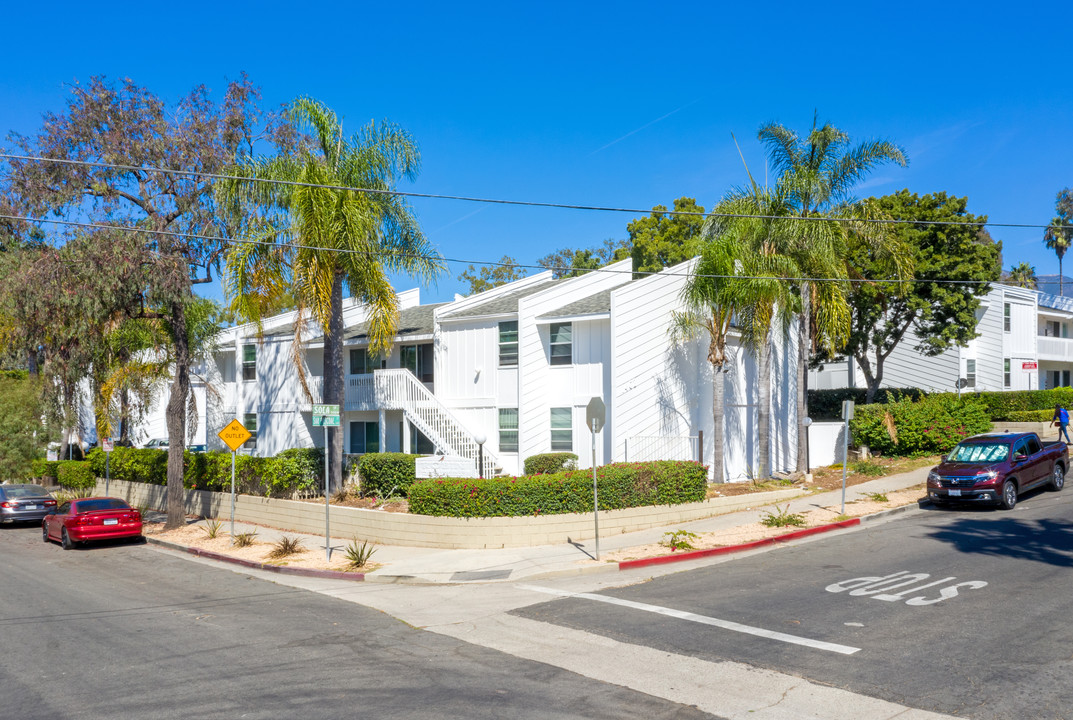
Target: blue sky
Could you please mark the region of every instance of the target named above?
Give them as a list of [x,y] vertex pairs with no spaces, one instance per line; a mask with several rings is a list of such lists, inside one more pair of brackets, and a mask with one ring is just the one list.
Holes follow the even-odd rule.
[[[418,192],[645,209],[690,195],[707,208],[746,177],[730,133],[736,136],[752,171],[762,177],[766,165],[755,131],[770,120],[807,132],[814,110],[855,139],[888,138],[907,149],[910,166],[881,168],[858,189],[861,196],[909,189],[920,194],[941,191],[969,198],[969,210],[1003,223],[1046,223],[1053,215],[1056,192],[1073,184],[1073,98],[1069,44],[1061,36],[1073,21],[1073,3],[707,3],[360,3],[300,5],[293,3],[66,4],[22,3],[4,10],[7,32],[0,53],[0,130],[33,133],[45,111],[62,111],[67,83],[97,74],[131,78],[171,101],[202,82],[217,92],[245,70],[272,106],[306,94],[327,103],[353,128],[371,119],[391,119],[415,135],[423,156],[419,180],[399,188]],[[444,256],[471,261],[496,260],[507,253],[525,264],[565,246],[588,247],[625,236],[630,214],[477,205],[445,200],[413,200],[422,228]],[[1042,245],[1042,229],[997,229],[991,234],[1004,242],[1004,265],[1031,262],[1040,274],[1057,272],[1056,258]],[[436,287],[422,291],[426,300],[447,299],[466,288],[456,278],[466,265],[453,264]]]

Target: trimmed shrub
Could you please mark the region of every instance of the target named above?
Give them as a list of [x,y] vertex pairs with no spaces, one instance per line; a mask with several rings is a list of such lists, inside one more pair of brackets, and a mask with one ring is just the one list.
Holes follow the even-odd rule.
[[89,462],[70,460],[58,462],[57,477],[58,484],[65,489],[72,490],[77,490],[95,487],[95,476]]
[[525,459],[523,465],[524,475],[548,474],[577,469],[578,456],[574,453],[564,452],[559,452],[533,455]]
[[[591,470],[573,470],[550,474],[482,479],[424,479],[414,483],[409,490],[410,512],[417,514],[439,516],[470,517],[520,516],[588,512],[593,510],[593,478]],[[678,504],[704,500],[707,487],[707,467],[693,461],[658,461],[643,463],[619,463],[596,468],[600,509],[618,509],[631,507]]]
[[[1040,390],[975,393],[971,396],[985,405],[991,419],[995,421],[1016,421],[1011,413],[1030,411],[1049,410],[1048,421],[1056,405],[1070,408],[1073,404],[1073,388],[1056,388],[1048,390]],[[944,392],[944,396],[953,396]]]
[[276,497],[286,497],[299,493],[313,493],[322,487],[324,475],[324,463],[322,450],[317,448],[293,448],[284,451],[266,461],[261,480],[267,496]]
[[[1051,422],[1054,414],[1054,410],[1052,406],[1051,408],[1036,410],[1014,411],[1008,413],[1008,417],[1003,419],[1010,422]],[[997,421],[1002,423],[1002,420]]]
[[50,461],[43,459],[36,459],[32,461],[31,468],[34,477],[39,478],[49,477],[56,478],[57,474],[58,461]]
[[360,477],[360,487],[362,494],[380,497],[386,497],[393,494],[407,496],[411,487],[416,479],[416,459],[419,455],[399,453],[370,453],[362,456],[357,464]]
[[[858,407],[866,403],[866,388],[844,388],[842,389],[808,390],[808,401],[809,415],[813,420],[820,421],[840,420],[842,412],[842,401],[847,400],[853,400]],[[878,390],[873,404],[885,404],[893,401],[901,397],[907,397],[914,401],[922,399],[928,395],[925,391],[915,388],[882,388]]]
[[[973,396],[965,396],[959,402],[955,396],[944,394],[927,397],[917,402],[902,398],[890,403],[866,405],[856,408],[854,419],[850,423],[853,441],[858,445],[866,445],[873,451],[892,456],[911,456],[943,453],[948,451],[965,437],[989,431],[991,426],[986,407]],[[895,430],[893,438],[890,431],[891,425]]]

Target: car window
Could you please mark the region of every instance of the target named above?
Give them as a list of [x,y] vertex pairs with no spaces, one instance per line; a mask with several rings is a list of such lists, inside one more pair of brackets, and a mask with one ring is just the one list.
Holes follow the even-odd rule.
[[1004,461],[1009,456],[1009,446],[1001,443],[965,443],[957,445],[948,457],[949,462],[978,463],[994,463]]
[[89,512],[102,510],[121,509],[130,509],[130,507],[125,501],[112,498],[96,498],[77,501],[77,512]]
[[1019,455],[1025,454],[1025,441],[1021,440],[1016,443],[1013,448],[1012,453],[1015,458]]
[[58,514],[67,514],[70,512],[71,504],[70,502],[62,504],[57,511]]
[[1033,455],[1041,451],[1041,447],[1039,442],[1035,437],[1030,437],[1026,439],[1026,446],[1028,455]]
[[47,494],[39,487],[31,485],[12,485],[1,488],[0,493],[9,498],[41,497]]

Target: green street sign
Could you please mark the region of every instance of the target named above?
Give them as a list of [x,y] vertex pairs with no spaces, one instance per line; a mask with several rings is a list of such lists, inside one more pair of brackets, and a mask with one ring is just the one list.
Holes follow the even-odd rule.
[[317,416],[338,416],[340,413],[340,406],[337,404],[312,404],[312,415]]
[[327,426],[338,427],[340,424],[340,415],[314,415],[312,418],[312,425],[315,427],[322,427]]

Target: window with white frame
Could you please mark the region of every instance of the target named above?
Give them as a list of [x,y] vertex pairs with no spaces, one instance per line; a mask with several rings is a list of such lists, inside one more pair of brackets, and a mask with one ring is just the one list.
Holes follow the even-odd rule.
[[498,324],[498,338],[499,350],[498,365],[502,367],[518,366],[518,321],[503,321]]
[[242,377],[244,381],[249,381],[256,380],[256,364],[257,348],[255,344],[244,344],[242,347],[243,358],[242,356]]
[[568,365],[572,364],[572,323],[552,323],[550,327],[550,365]]
[[381,361],[378,355],[370,355],[367,349],[363,348],[355,348],[350,350],[349,354],[350,358],[350,375],[370,374],[376,369],[381,368]]
[[966,372],[965,376],[966,380],[966,387],[974,388],[976,384],[976,359],[966,359]]
[[377,422],[354,421],[350,423],[350,440],[349,453],[354,454],[374,453],[379,452],[379,426]]
[[519,417],[517,408],[499,408],[499,443],[498,447],[500,452],[517,452],[519,440],[518,429]]
[[257,446],[257,413],[246,413],[243,417],[243,425],[248,432],[252,435],[243,445],[244,448],[254,450]]
[[1004,332],[1011,332],[1011,303],[1004,303]]
[[1011,360],[1007,358],[1003,360],[1004,364],[1003,387],[1007,388],[1011,387]]
[[551,437],[551,451],[556,452],[572,452],[572,413],[570,407],[565,408],[551,408],[550,413]]

